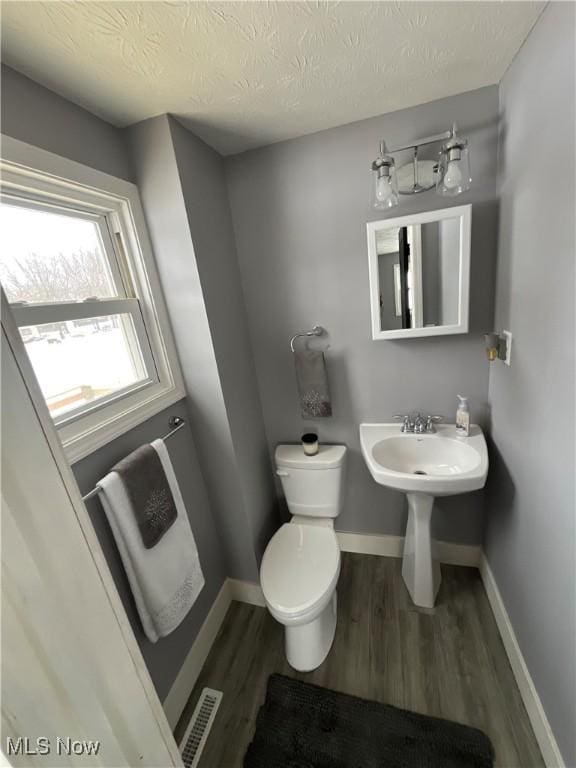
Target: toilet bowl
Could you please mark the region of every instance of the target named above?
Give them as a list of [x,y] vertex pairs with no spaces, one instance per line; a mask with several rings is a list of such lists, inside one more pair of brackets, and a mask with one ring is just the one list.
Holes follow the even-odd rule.
[[336,586],[340,570],[340,551],[334,529],[307,524],[288,523],[282,526],[269,543],[264,555],[261,567],[261,585],[268,609],[274,618],[285,627],[285,648],[288,661],[293,668],[302,671],[308,671],[317,667],[324,661],[331,647],[336,625]]
[[336,587],[340,571],[340,551],[333,523],[340,511],[342,481],[346,450],[345,446],[321,446],[318,455],[306,456],[300,446],[284,445],[278,447],[275,454],[277,473],[281,478],[289,509],[293,516],[290,522],[282,526],[270,540],[263,557],[260,573],[261,586],[268,609],[274,618],[285,627],[285,649],[288,662],[297,671],[310,671],[322,664],[329,652],[334,638],[337,619],[337,602]]

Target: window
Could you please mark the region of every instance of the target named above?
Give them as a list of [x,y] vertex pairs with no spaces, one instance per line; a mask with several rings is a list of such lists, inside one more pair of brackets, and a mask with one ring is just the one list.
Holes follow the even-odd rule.
[[152,260],[143,256],[144,223],[137,232],[134,213],[138,213],[138,197],[133,184],[112,180],[130,194],[123,198],[106,190],[88,190],[82,185],[14,167],[3,160],[0,206],[0,282],[35,376],[71,460],[78,459],[183,396],[179,371]]
[[100,407],[113,398],[158,380],[138,300],[128,297],[134,291],[122,281],[120,266],[110,235],[106,216],[89,217],[71,209],[44,208],[37,204],[31,205],[22,199],[6,197],[0,203],[0,230],[2,234],[2,252],[0,256],[0,278],[40,386],[56,424],[75,418],[89,409]]

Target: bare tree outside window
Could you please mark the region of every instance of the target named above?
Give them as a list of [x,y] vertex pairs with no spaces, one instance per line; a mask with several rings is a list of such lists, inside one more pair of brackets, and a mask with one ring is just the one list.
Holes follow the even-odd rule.
[[0,282],[11,305],[22,304],[18,311],[28,311],[27,318],[34,320],[44,303],[54,305],[95,300],[94,315],[86,317],[81,311],[77,317],[67,309],[61,318],[50,322],[22,323],[18,326],[29,357],[51,413],[56,417],[77,410],[145,380],[148,375],[131,313],[100,313],[100,306],[122,293],[122,286],[114,283],[110,255],[105,250],[101,222],[78,215],[1,203],[0,208]]
[[0,280],[10,302],[45,303],[80,301],[93,297],[104,299],[117,295],[98,225],[94,220],[48,211],[2,203],[0,207]]
[[101,255],[96,251],[81,250],[71,254],[60,253],[47,258],[32,252],[26,259],[15,259],[11,266],[0,262],[0,281],[10,302],[44,303],[86,299],[92,297],[106,297],[110,295],[110,282],[107,274],[103,271]]

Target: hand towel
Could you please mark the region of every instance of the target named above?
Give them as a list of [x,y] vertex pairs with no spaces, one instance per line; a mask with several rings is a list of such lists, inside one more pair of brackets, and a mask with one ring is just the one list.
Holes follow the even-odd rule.
[[294,353],[295,368],[300,401],[301,415],[306,418],[328,417],[332,415],[332,408],[324,355],[323,351],[305,349]]
[[158,453],[151,445],[146,444],[137,449],[114,466],[112,470],[120,476],[128,496],[145,548],[150,549],[158,543],[177,518],[177,511],[172,493]]
[[175,504],[177,515],[174,521],[155,545],[148,549],[144,545],[136,517],[126,488],[120,475],[113,470],[97,484],[101,490],[100,497],[117,545],[132,591],[145,634],[152,643],[173,631],[185,617],[197,598],[205,583],[196,545],[180,490],[167,450],[162,440],[155,440],[151,445],[158,455]]

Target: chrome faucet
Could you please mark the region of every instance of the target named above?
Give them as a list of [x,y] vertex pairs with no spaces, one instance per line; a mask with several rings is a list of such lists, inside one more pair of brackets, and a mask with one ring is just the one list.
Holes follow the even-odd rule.
[[423,434],[427,431],[427,427],[428,421],[427,416],[423,416],[422,414],[418,413],[416,416],[414,424],[414,432],[419,434]]
[[397,414],[392,418],[402,421],[401,432],[405,433],[426,434],[432,434],[436,432],[435,424],[443,421],[443,416],[437,415],[431,415],[418,413],[416,414]]
[[401,432],[406,433],[410,433],[414,432],[414,417],[409,414],[396,414],[393,416],[394,420],[402,420]]

